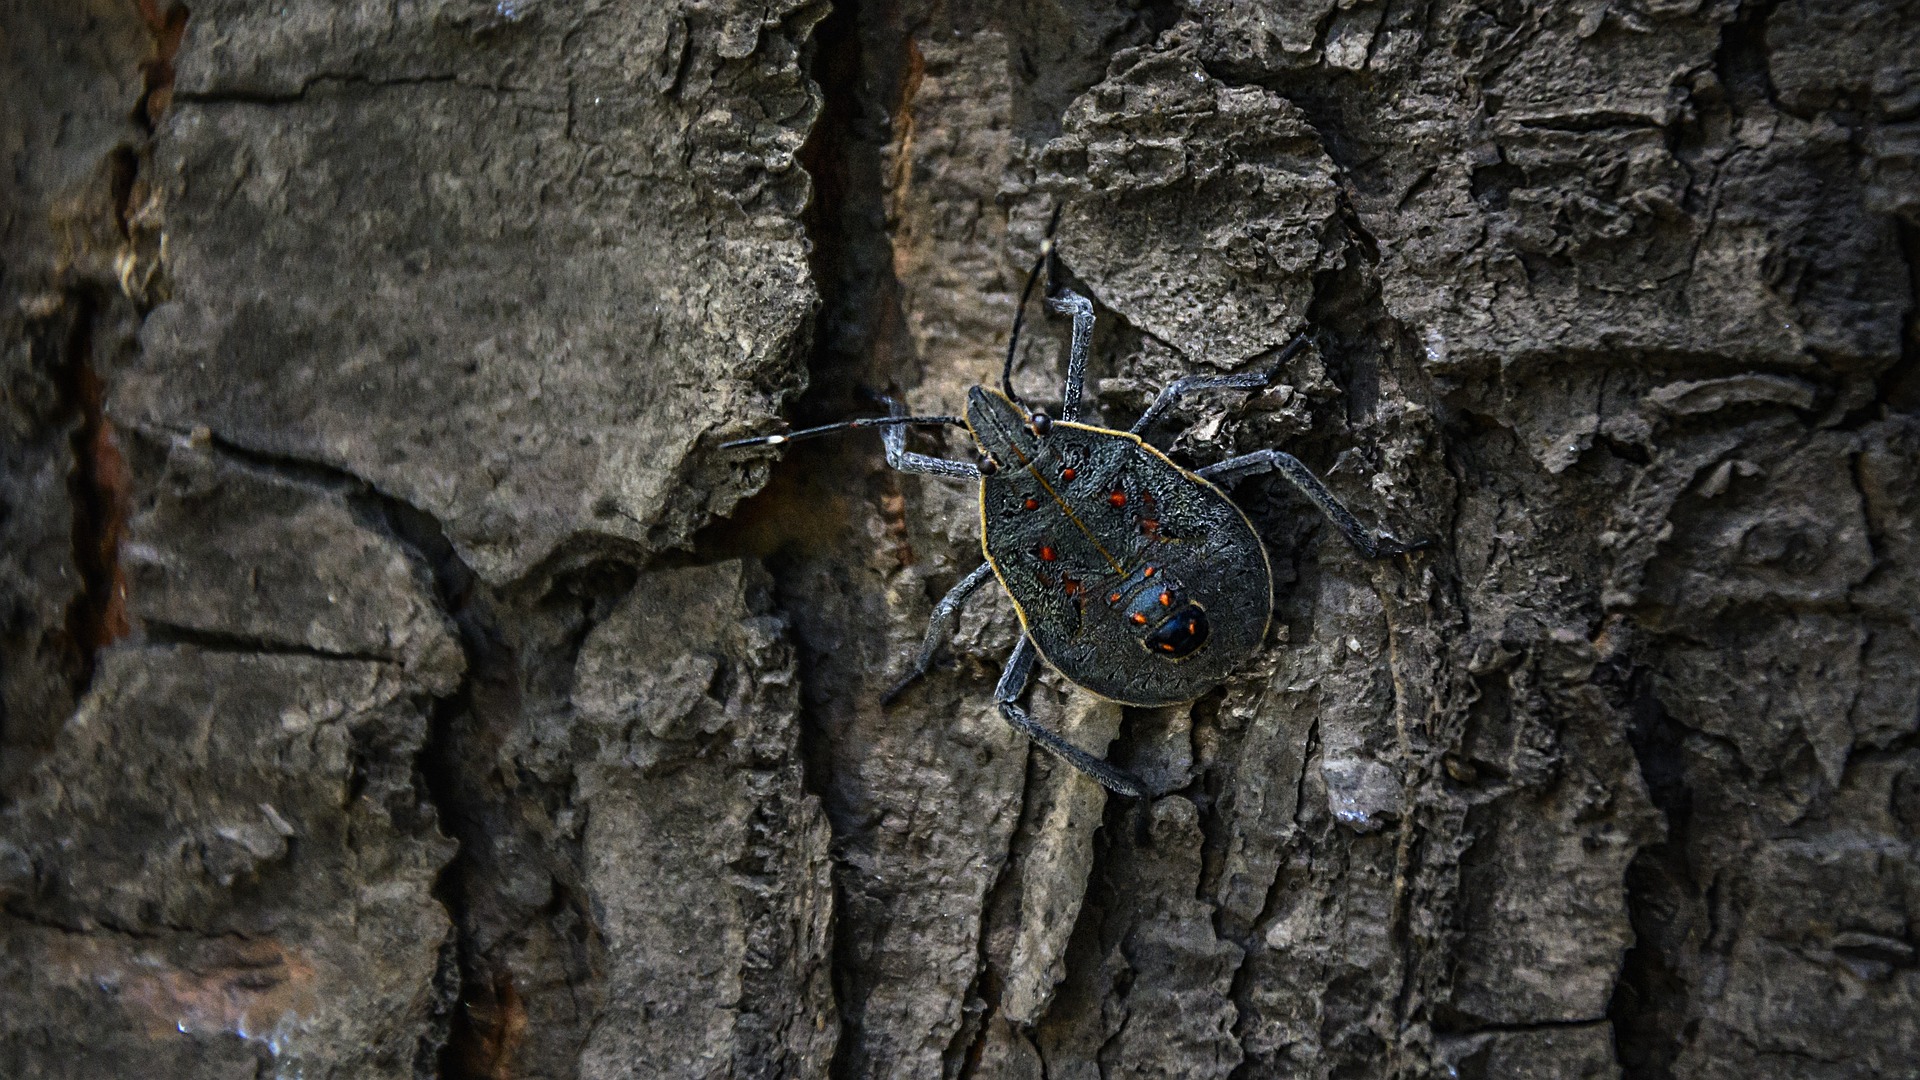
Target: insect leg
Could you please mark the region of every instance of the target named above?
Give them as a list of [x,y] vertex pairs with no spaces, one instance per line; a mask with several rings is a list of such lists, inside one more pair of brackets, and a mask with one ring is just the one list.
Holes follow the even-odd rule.
[[1088,299],[1070,290],[1064,289],[1047,300],[1048,307],[1059,314],[1071,314],[1073,320],[1069,357],[1060,418],[1065,421],[1077,420],[1081,400],[1094,320],[1093,307]]
[[954,586],[935,606],[919,652],[911,670],[882,696],[881,702],[883,706],[891,703],[913,683],[930,669],[939,646],[950,633],[962,606],[979,587],[992,576],[992,565],[984,562],[980,567]]
[[1112,791],[1134,798],[1146,798],[1149,793],[1144,782],[1076,746],[1057,733],[1042,725],[1017,703],[1029,680],[1036,651],[1030,639],[1023,635],[1004,671],[995,691],[995,700],[1001,714],[1010,725]]
[[1230,375],[1196,375],[1183,377],[1165,387],[1157,398],[1131,429],[1131,434],[1143,437],[1155,422],[1182,396],[1193,391],[1212,389],[1258,390],[1270,385],[1274,377],[1310,340],[1304,332],[1294,338],[1282,349],[1273,365],[1264,372],[1252,372]]
[[1408,545],[1384,533],[1376,533],[1364,527],[1308,468],[1296,458],[1282,451],[1268,449],[1228,459],[1196,471],[1198,475],[1209,480],[1224,481],[1271,471],[1278,471],[1314,503],[1360,553],[1370,558],[1382,558],[1397,555],[1428,546],[1429,540]]
[[[907,448],[904,426],[895,425],[883,428],[882,435],[888,464],[899,471],[945,476],[970,480],[979,480],[979,471],[976,465],[909,452]],[[879,399],[887,405],[892,416],[904,416],[904,406],[897,400],[883,396]]]

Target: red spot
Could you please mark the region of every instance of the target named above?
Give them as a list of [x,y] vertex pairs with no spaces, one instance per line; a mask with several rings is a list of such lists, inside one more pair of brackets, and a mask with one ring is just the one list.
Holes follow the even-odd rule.
[[1134,613],[1131,617],[1131,621],[1137,625],[1142,625],[1146,624],[1147,620],[1144,614],[1138,613]]
[[1042,545],[1038,552],[1040,559],[1047,562],[1051,562],[1057,560],[1057,553],[1055,549],[1047,545]]
[[1082,583],[1076,579],[1069,577],[1065,577],[1063,583],[1063,588],[1066,594],[1071,597],[1077,596],[1083,591],[1084,587]]
[[1038,508],[1039,504],[1037,499],[1030,497],[1024,501],[1024,509],[1031,511]]
[[1143,578],[1151,578],[1156,572],[1156,568],[1152,566],[1147,566],[1143,572]]
[[1163,591],[1158,598],[1158,602],[1163,606],[1170,606],[1171,602],[1170,592]]
[[1114,491],[1109,495],[1108,500],[1110,504],[1115,507],[1122,507],[1126,505],[1127,501],[1127,497],[1123,491]]
[[1197,623],[1194,621],[1189,621],[1186,625],[1186,630],[1189,635],[1196,633]]
[[1074,480],[1077,474],[1076,470],[1071,467],[1064,469],[1061,475],[1063,481],[1070,481]]
[[1122,594],[1119,592],[1115,592],[1109,595],[1109,602],[1115,604],[1119,603],[1122,598]]
[[1156,519],[1142,519],[1141,524],[1143,531],[1149,534],[1157,533],[1161,523]]
[[1174,651],[1175,647],[1172,643],[1162,643],[1160,646],[1161,650],[1170,652]]

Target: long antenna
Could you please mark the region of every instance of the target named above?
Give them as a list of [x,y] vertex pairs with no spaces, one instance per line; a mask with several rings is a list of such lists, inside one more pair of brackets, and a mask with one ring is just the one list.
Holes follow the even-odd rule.
[[862,428],[907,425],[949,425],[965,427],[965,422],[961,417],[944,416],[893,416],[855,419],[782,434],[777,434],[734,440],[720,444],[720,450],[751,446],[774,446],[842,431]]
[[1054,235],[1062,213],[1063,203],[1055,207],[1050,218],[1042,244],[1040,254],[1026,278],[1008,343],[1001,381],[1002,392],[1011,400],[1018,402],[1011,383],[1011,376],[1016,357],[1016,350],[1024,320],[1024,315],[1034,287],[1044,269],[1048,270],[1049,288],[1052,282],[1051,266],[1054,253]]

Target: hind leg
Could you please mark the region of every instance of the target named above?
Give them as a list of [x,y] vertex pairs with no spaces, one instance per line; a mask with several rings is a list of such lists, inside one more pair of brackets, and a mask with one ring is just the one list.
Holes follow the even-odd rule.
[[1283,348],[1273,365],[1264,372],[1252,372],[1230,375],[1196,375],[1183,377],[1166,386],[1148,409],[1144,412],[1131,429],[1131,434],[1144,437],[1152,425],[1181,397],[1192,392],[1210,389],[1258,390],[1269,386],[1278,373],[1310,340],[1306,334],[1299,334]]
[[1062,736],[1041,724],[1017,703],[1029,680],[1036,651],[1030,639],[1023,635],[1004,671],[995,692],[995,701],[1003,718],[1013,727],[1112,791],[1134,798],[1146,798],[1150,793],[1143,781],[1074,745]]
[[1356,550],[1368,558],[1385,558],[1429,546],[1431,541],[1404,543],[1385,533],[1377,533],[1364,527],[1314,474],[1295,457],[1281,451],[1269,449],[1231,458],[1198,470],[1198,476],[1215,481],[1226,481],[1269,471],[1278,471],[1320,509],[1323,514],[1338,528]]

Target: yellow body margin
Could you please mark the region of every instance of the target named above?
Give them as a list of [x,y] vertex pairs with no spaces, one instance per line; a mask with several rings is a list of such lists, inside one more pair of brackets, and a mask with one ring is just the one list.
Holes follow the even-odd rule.
[[[1128,432],[1065,421],[1056,421],[1055,426],[1117,437],[1131,442],[1140,448],[1157,457],[1190,481],[1216,492],[1238,513],[1258,543],[1263,565],[1267,573],[1266,579],[1270,590],[1272,586],[1272,572],[1270,558],[1266,550],[1264,540],[1246,514],[1223,489],[1197,474],[1178,465],[1160,451],[1132,433]],[[1033,636],[1029,633],[1027,614],[1007,584],[1004,571],[986,547],[987,526],[988,522],[985,495],[986,484],[983,477],[978,494],[980,532],[983,555],[1013,606],[1024,636],[1031,640]],[[1103,700],[1126,706],[1145,707],[1142,703],[1106,697],[1075,682],[1050,659],[1035,640],[1035,650],[1046,663],[1058,673],[1083,691]],[[1268,617],[1260,636],[1263,641],[1270,628],[1272,617],[1272,603],[1269,595]],[[1108,560],[1123,577],[1126,573],[1109,555]],[[1066,509],[1064,501],[1055,495],[1056,500]],[[1069,510],[1069,517],[1079,524],[1078,518],[1073,516]],[[1042,483],[1051,492],[1051,487]],[[970,424],[967,429],[972,433]]]

